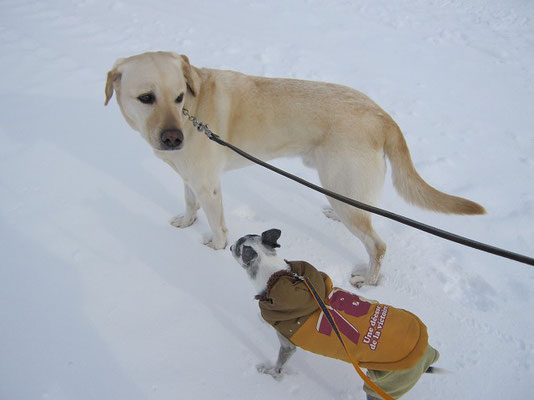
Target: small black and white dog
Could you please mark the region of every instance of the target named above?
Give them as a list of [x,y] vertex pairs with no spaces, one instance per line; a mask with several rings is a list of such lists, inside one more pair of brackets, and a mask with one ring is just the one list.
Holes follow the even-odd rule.
[[[323,317],[320,309],[301,278],[306,277],[330,310],[348,345],[347,349],[367,372],[372,381],[379,382],[382,389],[395,398],[400,397],[414,386],[423,373],[433,371],[430,367],[439,357],[439,353],[428,344],[427,328],[417,316],[405,310],[364,298],[334,286],[330,278],[305,261],[286,261],[278,256],[276,250],[281,231],[277,229],[270,229],[259,235],[247,235],[240,238],[230,249],[235,259],[245,270],[255,286],[262,318],[274,327],[281,343],[276,365],[263,364],[258,366],[258,371],[280,379],[283,367],[295,351],[297,346],[314,353],[351,362],[346,353],[339,354],[340,346],[330,326]],[[376,394],[365,384],[364,389],[369,399],[377,399]]]
[[[265,295],[268,282],[272,275],[282,270],[290,270],[289,265],[281,258],[277,254],[275,249],[280,246],[277,241],[281,235],[281,231],[277,229],[272,229],[262,233],[261,236],[257,235],[246,235],[237,240],[235,244],[229,248],[236,260],[246,271],[252,281],[257,293],[257,297],[261,297]],[[268,364],[262,364],[257,367],[259,372],[268,374],[277,379],[281,379],[283,367],[296,350],[296,346],[283,336],[277,330],[277,335],[280,342],[280,348],[278,358],[274,367]]]

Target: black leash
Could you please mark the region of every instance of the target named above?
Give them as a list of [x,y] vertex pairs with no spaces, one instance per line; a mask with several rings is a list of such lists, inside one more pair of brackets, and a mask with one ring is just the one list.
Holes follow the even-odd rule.
[[358,201],[328,190],[289,173],[259,159],[249,154],[235,146],[223,140],[209,129],[207,124],[203,124],[195,117],[190,115],[188,111],[184,108],[183,113],[193,124],[200,132],[204,132],[209,139],[223,146],[227,147],[236,153],[247,159],[272,171],[283,176],[334,199],[357,208],[382,216],[439,237],[482,251],[522,263],[534,266],[534,258],[496,247],[461,236],[451,233],[394,213]]

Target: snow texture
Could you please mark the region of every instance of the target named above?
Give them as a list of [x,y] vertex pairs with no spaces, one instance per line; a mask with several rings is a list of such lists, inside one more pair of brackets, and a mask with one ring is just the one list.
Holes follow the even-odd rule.
[[[210,231],[203,213],[192,227],[179,231],[168,222],[185,209],[180,177],[153,155],[148,145],[126,125],[114,100],[108,108],[103,107],[105,75],[117,58],[151,50],[171,50],[188,55],[193,65],[236,70],[249,74],[329,81],[347,85],[367,93],[396,119],[406,136],[416,167],[426,180],[441,190],[482,203],[489,213],[481,217],[446,216],[418,210],[401,201],[387,178],[380,206],[453,232],[533,256],[534,248],[534,3],[526,0],[491,0],[317,1],[201,0],[197,1],[0,0],[0,76],[2,91],[0,106],[0,398],[8,400],[163,399],[365,399],[360,380],[350,365],[298,350],[281,382],[256,372],[255,364],[274,360],[279,346],[273,330],[260,321],[250,282],[227,250],[214,251],[200,243]],[[442,352],[438,365],[451,373],[425,376],[405,399],[531,399],[534,376],[534,268],[453,244],[376,216],[375,227],[389,246],[379,286],[362,288],[357,293],[416,312],[428,325],[431,343]],[[331,275],[336,284],[349,289],[349,272],[355,264],[367,262],[364,247],[338,222],[325,218],[320,209],[327,204],[324,197],[256,166],[224,174],[223,193],[230,240],[277,226],[282,232],[280,255],[288,259],[305,259]],[[275,164],[317,183],[316,174],[296,159],[281,159]]]

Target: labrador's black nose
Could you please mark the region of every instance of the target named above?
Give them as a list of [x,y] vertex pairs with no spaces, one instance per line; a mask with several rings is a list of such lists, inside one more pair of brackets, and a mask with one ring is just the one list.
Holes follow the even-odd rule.
[[169,129],[161,132],[160,137],[161,142],[164,149],[171,150],[175,150],[181,148],[184,139],[183,134],[181,130],[173,129]]

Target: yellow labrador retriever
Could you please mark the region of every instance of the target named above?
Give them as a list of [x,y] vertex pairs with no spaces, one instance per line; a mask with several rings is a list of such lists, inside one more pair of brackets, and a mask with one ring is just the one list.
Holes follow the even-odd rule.
[[[384,156],[388,157],[392,165],[394,186],[408,202],[433,211],[458,214],[481,214],[485,212],[483,207],[471,201],[443,193],[428,185],[414,169],[406,142],[398,126],[387,113],[361,92],[336,84],[288,79],[278,79],[249,76],[237,72],[193,67],[186,56],[168,52],[150,52],[118,60],[108,74],[105,90],[107,105],[115,90],[121,111],[128,124],[148,141],[157,156],[169,164],[183,177],[186,208],[184,215],[173,219],[171,224],[182,229],[194,223],[200,205],[204,210],[213,234],[207,245],[215,249],[223,249],[227,242],[219,175],[224,171],[246,166],[249,162],[221,146],[211,143],[207,137],[197,131],[182,113],[184,107],[213,129],[221,138],[264,160],[287,156],[300,156],[305,164],[317,169],[321,183],[325,188],[370,204],[375,204],[384,181],[386,165]],[[370,214],[329,199],[332,209],[326,213],[338,218],[365,245],[370,259],[368,272],[354,271],[351,280],[354,285],[368,284],[375,285],[379,277],[381,260],[387,247],[372,227]]]

